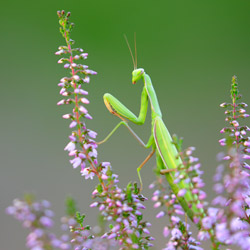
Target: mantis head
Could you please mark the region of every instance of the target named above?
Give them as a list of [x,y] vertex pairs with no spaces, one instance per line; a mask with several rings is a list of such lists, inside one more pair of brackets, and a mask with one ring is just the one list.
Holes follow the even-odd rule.
[[131,49],[131,48],[127,39],[126,35],[124,35],[124,37],[125,39],[130,52],[134,67],[134,69],[132,73],[132,83],[134,84],[139,80],[141,79],[144,74],[144,69],[141,68],[137,69],[137,59],[136,42],[136,36],[134,33],[135,47],[135,60]]
[[141,68],[133,70],[132,75],[132,83],[134,84],[139,80],[141,79],[145,72],[143,68]]

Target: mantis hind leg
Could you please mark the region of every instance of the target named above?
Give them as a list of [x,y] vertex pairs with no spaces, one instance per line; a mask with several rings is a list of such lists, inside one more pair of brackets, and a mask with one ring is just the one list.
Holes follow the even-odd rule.
[[155,149],[151,151],[151,152],[142,163],[137,169],[137,172],[140,183],[140,191],[142,190],[143,186],[141,177],[140,172],[142,168],[154,154],[155,153]]

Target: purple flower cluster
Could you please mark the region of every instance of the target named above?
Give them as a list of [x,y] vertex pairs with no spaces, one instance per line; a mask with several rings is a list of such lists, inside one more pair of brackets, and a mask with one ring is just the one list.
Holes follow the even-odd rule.
[[26,247],[29,249],[34,250],[53,249],[58,247],[59,241],[54,234],[47,232],[52,227],[54,223],[52,218],[54,214],[52,210],[50,210],[50,203],[44,199],[40,202],[34,202],[32,197],[27,195],[25,200],[14,199],[12,207],[11,205],[6,209],[6,213],[13,216],[13,217],[22,222],[23,227],[27,228],[31,231],[28,235],[26,241]]
[[155,208],[160,208],[161,206],[161,210],[156,216],[156,218],[161,218],[168,215],[169,221],[169,225],[164,227],[163,232],[163,237],[170,237],[168,241],[164,250],[172,250],[181,249],[186,250],[191,249],[202,250],[203,248],[199,247],[200,243],[191,236],[193,234],[189,231],[189,224],[187,224],[187,217],[184,218],[185,212],[184,212],[175,195],[171,190],[168,190],[166,185],[162,177],[158,177],[156,181],[149,186],[150,189],[155,189],[154,194],[153,192],[152,200],[155,204],[154,205]]
[[246,250],[250,250],[250,239],[249,235],[250,225],[249,215],[250,207],[250,191],[249,166],[245,161],[250,158],[249,154],[250,140],[246,135],[249,130],[248,126],[239,126],[239,119],[249,117],[244,108],[248,105],[238,101],[241,97],[238,90],[238,84],[235,75],[232,79],[231,95],[232,103],[224,103],[220,106],[227,109],[225,112],[226,116],[226,120],[229,124],[229,126],[222,129],[221,132],[225,134],[225,138],[221,139],[219,142],[222,146],[226,146],[226,155],[221,153],[217,156],[222,163],[218,166],[214,179],[215,184],[214,189],[218,196],[213,201],[213,205],[217,206],[217,208],[211,208],[208,211],[208,217],[204,218],[203,225],[214,230],[216,234],[216,238],[222,243],[229,246],[232,245],[236,245],[242,249]]
[[99,202],[94,202],[90,207],[98,207],[101,214],[107,221],[111,223],[110,226],[111,230],[102,236],[103,239],[117,239],[122,247],[119,249],[147,249],[153,245],[149,242],[155,239],[149,236],[150,232],[147,228],[151,226],[151,224],[147,222],[142,221],[143,216],[142,215],[141,209],[145,209],[144,205],[141,203],[146,199],[143,195],[139,194],[137,187],[132,187],[132,185],[128,184],[127,188],[123,190],[115,186],[112,187],[109,192],[109,196],[102,197],[103,195],[96,190],[92,193],[94,197],[98,197],[103,200]]
[[190,191],[193,196],[192,202],[195,207],[199,209],[195,214],[194,222],[198,224],[199,231],[197,236],[200,241],[202,241],[210,239],[211,243],[212,243],[211,247],[214,249],[218,249],[217,246],[217,240],[215,236],[214,230],[209,226],[210,220],[209,213],[210,215],[213,208],[207,208],[208,204],[205,200],[207,195],[202,189],[205,185],[202,178],[203,173],[200,169],[201,165],[198,158],[192,155],[195,149],[194,147],[190,147],[185,150],[181,151],[181,145],[179,141],[175,139],[175,143],[179,152],[180,157],[181,157],[186,174],[183,178],[186,182],[189,182],[193,185],[190,185]]
[[33,197],[27,195],[25,200],[21,200],[15,199],[13,202],[13,206],[11,206],[6,209],[6,213],[12,216],[23,223],[23,227],[30,229],[31,231],[27,237],[26,247],[32,250],[50,250],[54,249],[69,250],[107,250],[105,249],[115,250],[118,242],[113,239],[105,239],[101,238],[100,229],[98,226],[91,230],[90,226],[83,226],[83,223],[79,224],[75,218],[75,210],[73,213],[61,218],[61,229],[64,233],[59,238],[47,231],[53,227],[54,222],[52,218],[54,214],[52,210],[50,210],[50,203],[45,200],[39,202],[35,201]]
[[207,195],[202,189],[205,185],[202,178],[203,172],[204,171],[200,170],[201,165],[199,162],[199,158],[193,156],[193,152],[195,151],[195,147],[189,147],[182,151],[182,139],[178,139],[175,134],[173,137],[173,143],[175,144],[182,162],[182,164],[176,172],[175,175],[175,183],[182,181],[186,183],[191,183],[188,186],[189,190],[183,189],[179,190],[178,196],[183,196],[184,192],[188,192],[192,195],[192,199],[190,202],[190,206],[194,213],[194,224],[200,224],[200,220],[204,215],[204,209],[207,204],[205,201]]
[[[115,250],[117,245],[117,242],[113,239],[103,239],[100,237],[101,229],[99,226],[94,227],[93,230],[88,226],[79,225],[75,218],[67,216],[61,218],[61,223],[62,223],[61,227],[62,231],[66,231],[65,232],[61,237],[61,241],[63,242],[63,248],[61,249],[68,250],[72,250],[70,249],[79,250],[107,250],[105,249]],[[69,228],[70,230],[70,235],[69,232]]]

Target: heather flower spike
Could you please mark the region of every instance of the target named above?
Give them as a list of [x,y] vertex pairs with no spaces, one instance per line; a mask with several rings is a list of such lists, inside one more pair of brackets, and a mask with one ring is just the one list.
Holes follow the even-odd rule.
[[[85,121],[92,118],[85,105],[89,104],[88,99],[83,96],[89,95],[87,91],[83,89],[84,84],[89,81],[89,75],[95,75],[96,72],[88,69],[88,66],[79,63],[79,59],[87,60],[87,53],[83,53],[83,49],[79,48],[73,48],[74,41],[70,37],[70,33],[75,24],[69,22],[70,13],[66,13],[63,11],[58,11],[59,22],[60,26],[60,31],[66,42],[66,46],[60,46],[59,50],[54,54],[59,55],[63,55],[63,58],[59,59],[58,63],[64,63],[64,68],[69,69],[70,71],[70,76],[63,77],[58,85],[61,87],[60,93],[65,99],[59,100],[58,105],[69,104],[73,104],[74,106],[71,113],[63,115],[63,118],[70,119],[71,121],[69,127],[74,129],[69,137],[70,141],[66,146],[65,149],[73,159],[69,160],[74,169],[79,167],[82,174],[86,179],[91,178],[91,179],[96,175],[102,180],[102,173],[98,171],[99,166],[97,159],[97,145],[93,139],[96,135],[96,132],[90,131],[86,128]],[[102,183],[104,190],[106,186]]]
[[[146,198],[138,194],[138,189],[130,184],[123,190],[116,186],[119,181],[117,175],[112,172],[111,164],[108,162],[98,162],[97,156],[98,156],[97,150],[98,146],[94,139],[98,136],[95,131],[88,129],[86,123],[88,119],[92,119],[86,106],[90,103],[87,97],[88,93],[84,87],[90,80],[89,76],[97,74],[95,71],[88,69],[88,66],[79,63],[80,59],[85,60],[89,54],[83,52],[82,48],[73,48],[74,41],[70,37],[70,33],[74,24],[69,22],[70,13],[59,11],[58,14],[61,33],[65,39],[67,46],[60,46],[56,54],[64,56],[57,63],[64,63],[64,68],[70,69],[70,76],[63,77],[58,85],[61,87],[60,93],[65,99],[58,102],[58,105],[69,104],[73,104],[72,112],[64,115],[63,118],[71,120],[69,127],[73,130],[69,138],[69,142],[64,148],[72,158],[70,162],[74,168],[80,168],[81,175],[88,179],[93,179],[96,175],[100,183],[93,193],[93,198],[99,198],[99,201],[94,202],[89,206],[99,208],[100,213],[106,221],[113,223],[110,231],[101,236],[104,241],[113,239],[126,249],[133,247],[139,249],[146,249],[153,244],[151,242],[153,238],[148,236],[149,232],[147,228],[151,225],[142,221],[142,213],[140,210],[145,207],[139,202],[143,202]],[[81,225],[79,214],[76,221]],[[77,232],[82,230],[78,229]]]
[[246,125],[241,125],[243,119],[249,116],[246,112],[245,108],[248,105],[240,101],[242,96],[239,93],[238,84],[236,76],[233,76],[232,80],[231,95],[231,103],[225,103],[221,104],[221,107],[225,108],[226,122],[229,124],[220,131],[226,136],[220,140],[219,143],[226,148],[225,155],[219,155],[219,159],[221,162],[214,177],[215,184],[214,189],[218,196],[212,201],[216,208],[210,208],[207,219],[204,223],[207,227],[214,228],[218,241],[228,246],[235,245],[243,249],[250,249],[250,239],[249,235],[250,227],[249,213],[248,213],[250,206],[249,200],[250,194],[249,189],[250,181],[249,166],[247,162],[249,158],[249,137],[246,136],[249,129]]
[[49,232],[49,229],[53,228],[54,222],[53,218],[54,212],[50,208],[50,203],[45,200],[40,201],[36,201],[32,195],[26,195],[23,200],[17,199],[14,200],[12,206],[10,206],[6,209],[6,213],[12,216],[22,223],[23,227],[29,230],[30,232],[27,237],[26,242],[26,247],[31,250],[36,249],[63,249],[61,247],[62,241],[56,237],[56,235]]

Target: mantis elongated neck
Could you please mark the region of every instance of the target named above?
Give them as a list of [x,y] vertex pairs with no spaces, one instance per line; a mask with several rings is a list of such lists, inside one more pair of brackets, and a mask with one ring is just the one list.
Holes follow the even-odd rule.
[[156,117],[157,116],[162,117],[162,115],[158,101],[156,94],[151,81],[150,77],[145,72],[142,76],[146,90],[150,101],[152,113],[152,117]]

